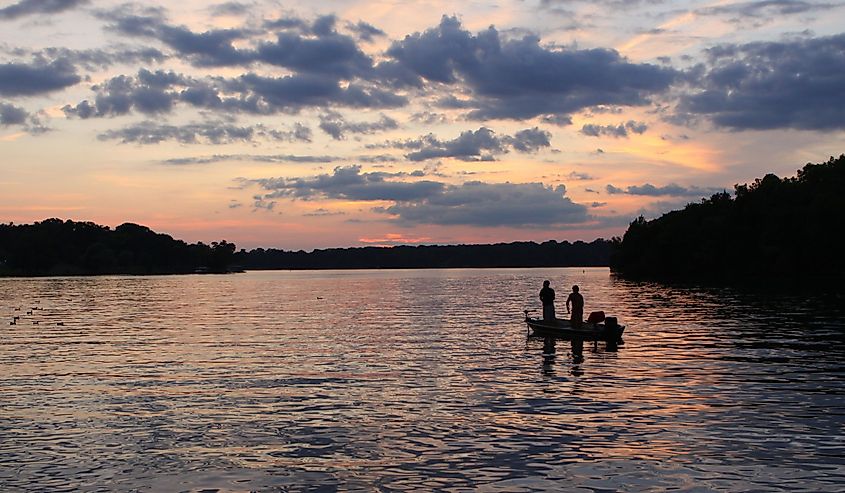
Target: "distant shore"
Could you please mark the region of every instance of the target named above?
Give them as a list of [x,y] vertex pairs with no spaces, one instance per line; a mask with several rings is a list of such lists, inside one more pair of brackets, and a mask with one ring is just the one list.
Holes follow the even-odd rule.
[[470,245],[431,245],[318,249],[310,252],[260,248],[236,251],[235,244],[222,240],[218,242],[189,244],[137,224],[125,223],[113,229],[90,222],[65,221],[54,218],[32,224],[0,224],[0,277],[120,275],[216,274],[256,270],[398,269],[455,268],[604,267],[609,265],[613,241],[597,239],[589,243],[550,240],[542,243],[528,242]]

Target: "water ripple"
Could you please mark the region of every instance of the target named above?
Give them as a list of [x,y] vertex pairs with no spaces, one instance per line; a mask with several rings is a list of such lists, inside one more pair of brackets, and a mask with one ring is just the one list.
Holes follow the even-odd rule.
[[[0,491],[542,491],[840,491],[845,479],[845,326],[840,295],[817,298],[629,282],[610,276],[606,269],[259,272],[229,276],[194,276],[1,279],[0,369]],[[561,299],[570,284],[581,284],[589,309],[603,309],[628,325],[620,351],[586,345],[583,362],[560,340],[550,357],[542,340],[526,339],[520,311],[536,305],[537,292],[544,278],[552,279]]]

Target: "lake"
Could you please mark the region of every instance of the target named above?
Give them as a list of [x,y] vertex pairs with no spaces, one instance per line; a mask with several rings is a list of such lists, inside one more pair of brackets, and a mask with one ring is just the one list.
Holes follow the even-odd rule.
[[[627,282],[600,268],[253,272],[233,275],[0,279],[0,491],[487,491],[842,491],[845,486],[845,302],[841,294],[797,295]],[[527,339],[522,309],[539,307],[537,295],[544,279],[552,280],[560,317],[570,285],[579,283],[588,311],[602,309],[628,327],[618,352],[587,343],[582,360],[573,357],[568,342],[558,341],[554,357],[543,357],[543,339]]]

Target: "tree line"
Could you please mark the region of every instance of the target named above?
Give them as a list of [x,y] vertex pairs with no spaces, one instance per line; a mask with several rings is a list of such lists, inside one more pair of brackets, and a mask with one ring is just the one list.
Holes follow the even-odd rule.
[[242,250],[234,256],[236,263],[247,269],[353,269],[376,268],[457,268],[607,266],[609,261],[611,242],[602,238],[589,243],[550,240],[542,243],[522,242],[491,244],[373,247],[333,248],[309,252],[259,248],[248,251]]
[[722,280],[739,280],[753,278],[776,278],[789,279],[812,278],[841,279],[845,276],[845,256],[843,252],[845,205],[845,154],[820,164],[806,164],[794,177],[782,178],[770,173],[750,184],[735,185],[733,198],[728,192],[718,193],[698,203],[688,204],[684,209],[670,212],[649,222],[640,217],[631,223],[620,242],[616,242],[611,259],[611,269],[628,277],[685,280],[699,279]]
[[0,224],[0,276],[92,275],[105,274],[165,274],[203,272],[226,272],[232,263],[236,246],[226,241],[214,242],[209,245],[202,243],[189,244],[165,234],[157,233],[144,226],[130,223],[122,224],[114,229],[89,222],[65,221],[53,218],[31,224]]
[[244,270],[283,269],[439,268],[472,267],[608,266],[611,242],[601,239],[589,243],[548,241],[542,243],[524,242],[478,245],[367,247],[319,249],[310,252],[260,248],[236,251],[236,244],[225,241],[189,244],[137,224],[125,223],[113,229],[93,223],[52,218],[31,224],[0,224],[0,276],[39,276],[64,275],[220,273]]

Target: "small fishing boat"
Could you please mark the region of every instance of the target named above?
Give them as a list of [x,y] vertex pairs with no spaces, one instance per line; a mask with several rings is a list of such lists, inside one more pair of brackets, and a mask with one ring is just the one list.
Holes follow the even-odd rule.
[[614,343],[621,342],[625,326],[619,325],[615,317],[606,317],[603,322],[592,322],[586,321],[582,323],[580,328],[573,328],[569,319],[562,319],[546,320],[539,318],[528,317],[528,310],[525,310],[525,321],[528,326],[528,337],[551,337],[568,340],[577,339],[588,341],[604,341]]

